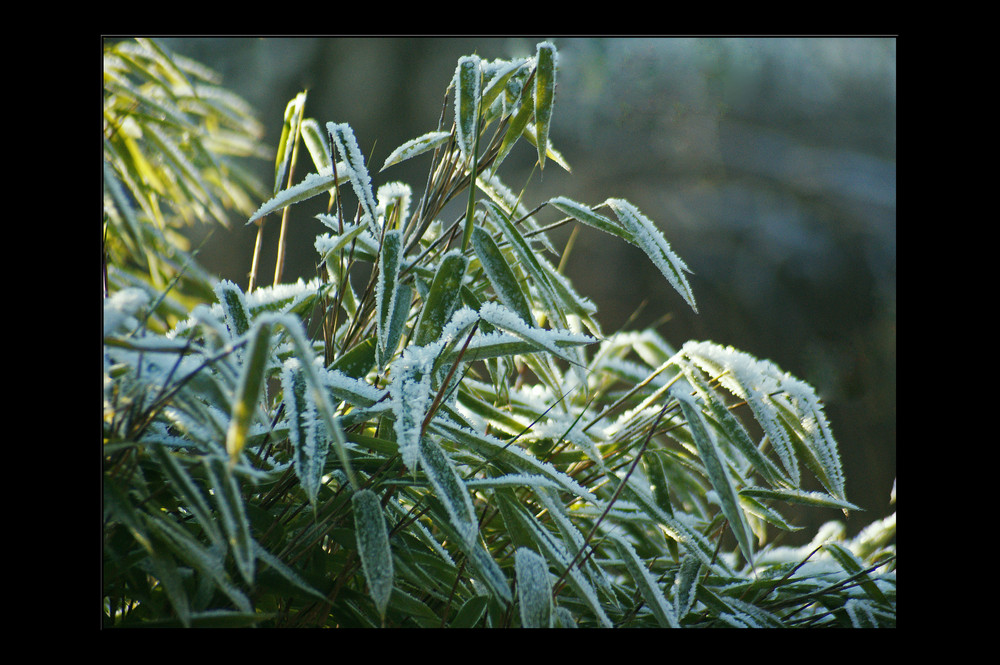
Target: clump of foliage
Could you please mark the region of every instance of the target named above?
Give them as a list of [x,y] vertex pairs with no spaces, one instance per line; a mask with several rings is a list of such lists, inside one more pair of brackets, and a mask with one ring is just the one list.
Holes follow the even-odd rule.
[[[172,325],[157,305],[171,288],[124,282],[104,302],[104,619],[107,625],[534,627],[895,626],[895,516],[876,522],[852,540],[832,521],[804,548],[775,547],[769,533],[797,529],[780,512],[789,502],[859,511],[848,499],[835,439],[813,388],[770,363],[713,342],[691,341],[676,349],[654,331],[604,333],[593,305],[553,266],[548,230],[563,223],[585,224],[641,248],[679,294],[678,302],[696,308],[687,268],[652,221],[629,202],[615,197],[594,205],[558,197],[531,208],[498,177],[501,164],[520,138],[533,145],[539,168],[566,163],[549,141],[557,68],[555,46],[542,42],[533,57],[489,62],[472,55],[459,59],[437,129],[398,147],[378,173],[412,158],[431,162],[422,193],[393,180],[374,188],[371,171],[349,125],[306,118],[304,92],[290,102],[276,162],[275,194],[248,217],[254,224],[318,195],[330,203],[315,243],[320,274],[313,280],[243,290],[232,282],[206,282],[213,294]],[[295,183],[291,176],[298,145],[305,145],[314,169]],[[151,247],[135,235],[132,250]]]

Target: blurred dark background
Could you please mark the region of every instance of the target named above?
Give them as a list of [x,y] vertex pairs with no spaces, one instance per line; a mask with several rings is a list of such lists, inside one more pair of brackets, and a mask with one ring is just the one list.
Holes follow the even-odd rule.
[[[847,519],[849,533],[893,511],[888,498],[896,475],[895,315],[896,213],[896,41],[891,38],[553,38],[560,54],[552,140],[574,171],[570,175],[549,161],[542,175],[532,174],[525,201],[528,208],[559,194],[592,205],[614,196],[629,200],[654,221],[695,274],[689,277],[701,314],[692,313],[641,251],[583,226],[565,269],[580,292],[596,302],[605,332],[614,332],[642,306],[630,329],[658,322],[657,330],[677,348],[687,339],[709,339],[768,359],[818,388],[842,451],[849,499],[866,510]],[[540,38],[160,38],[158,42],[219,72],[223,85],[250,102],[267,128],[266,143],[273,149],[280,135],[284,106],[297,93],[308,88],[307,115],[320,121],[349,122],[369,163],[375,187],[396,179],[410,184],[417,199],[425,182],[428,160],[418,158],[378,174],[385,157],[401,143],[436,128],[444,94],[459,57],[474,52],[486,59],[533,55]],[[235,220],[232,230],[215,229],[200,254],[203,266],[246,287],[257,228]],[[315,276],[314,236],[325,229],[314,217],[324,202],[294,207],[284,281]],[[506,184],[517,192],[528,180],[535,157],[529,143],[517,147],[500,172]],[[275,220],[266,228],[260,283],[271,283],[279,227]],[[810,532],[827,519],[845,519],[840,512],[812,510],[788,515]],[[273,183],[273,162],[252,164],[268,187]],[[551,235],[561,249],[570,234],[567,226]],[[304,154],[296,172],[299,180],[311,166]]]

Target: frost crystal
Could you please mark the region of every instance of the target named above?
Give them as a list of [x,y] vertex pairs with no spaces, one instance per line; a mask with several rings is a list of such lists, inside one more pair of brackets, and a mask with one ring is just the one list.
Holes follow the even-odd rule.
[[359,148],[352,129],[347,123],[339,124],[328,122],[327,129],[338,150],[350,169],[349,174],[352,186],[360,202],[363,212],[363,219],[368,225],[374,236],[378,237],[378,230],[376,226],[376,203],[369,174],[365,165],[364,158]]

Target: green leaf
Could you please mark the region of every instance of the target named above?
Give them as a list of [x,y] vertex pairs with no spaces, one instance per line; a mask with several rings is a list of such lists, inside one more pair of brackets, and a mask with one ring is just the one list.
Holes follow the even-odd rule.
[[445,451],[431,437],[423,436],[419,442],[421,466],[435,490],[436,496],[444,506],[450,519],[452,526],[459,535],[470,547],[474,544],[478,528],[474,509],[468,490]]
[[295,143],[298,139],[299,129],[302,119],[307,92],[299,92],[286,106],[281,136],[279,140],[275,166],[274,194],[278,193],[285,184],[286,176],[290,168]]
[[640,558],[631,544],[616,535],[612,535],[611,538],[620,554],[631,577],[646,603],[656,618],[660,626],[665,628],[670,627],[675,628],[679,626],[672,604],[668,602],[654,577],[650,573],[646,565]]
[[825,493],[783,488],[771,489],[759,487],[747,487],[740,490],[741,495],[755,498],[781,500],[785,502],[827,508],[834,508],[844,510],[863,510],[852,503]]
[[331,140],[346,164],[352,187],[362,208],[364,221],[368,224],[374,238],[378,239],[380,234],[377,226],[376,201],[372,188],[371,180],[362,154],[359,148],[353,131],[349,125],[345,123],[339,124],[328,122],[326,126]]
[[204,463],[219,512],[224,532],[226,533],[230,551],[233,555],[239,571],[248,584],[253,585],[256,567],[255,545],[250,531],[250,527],[238,482],[230,467],[219,457],[211,456],[204,459]]
[[609,199],[605,202],[611,207],[627,232],[631,234],[636,245],[645,252],[673,287],[684,299],[694,311],[698,312],[693,294],[684,273],[690,271],[682,260],[671,249],[669,244],[656,226],[630,203],[622,199]]
[[474,153],[474,145],[476,141],[481,92],[481,63],[478,56],[473,55],[460,57],[455,74],[455,99],[456,139],[464,159],[469,159]]
[[265,376],[270,351],[271,323],[266,320],[258,320],[249,333],[249,346],[240,375],[237,393],[233,402],[229,427],[226,438],[226,450],[230,458],[231,465],[235,464],[245,444],[248,431],[257,411]]
[[868,574],[863,572],[866,567],[854,555],[850,550],[836,543],[827,543],[823,546],[850,576],[859,575],[859,584],[871,600],[883,606],[890,606],[889,601],[873,579]]
[[531,549],[522,546],[515,551],[515,576],[517,583],[519,605],[522,627],[529,628],[546,628],[550,627],[554,610],[552,596],[552,590],[547,563],[541,556]]
[[[375,336],[371,336],[360,341],[348,351],[337,358],[330,366],[330,371],[338,371],[349,377],[356,379],[363,379],[375,365],[377,341]],[[359,404],[353,399],[347,399],[351,404]]]
[[442,259],[425,300],[425,303],[418,319],[412,341],[415,346],[425,346],[435,341],[440,337],[445,325],[450,319],[460,301],[462,283],[469,261],[458,249],[447,252]]
[[718,497],[721,509],[727,520],[741,551],[748,562],[753,563],[753,544],[746,518],[740,507],[733,485],[719,452],[707,429],[700,409],[691,397],[682,389],[671,391],[679,403],[710,481]]
[[531,326],[535,325],[528,302],[520,283],[509,266],[505,257],[490,234],[477,225],[473,230],[472,242],[474,250],[495,291],[501,302],[516,313],[527,324]]
[[311,505],[316,509],[316,499],[322,482],[328,451],[330,437],[317,414],[317,408],[312,391],[309,391],[299,360],[294,357],[285,362],[281,375],[282,389],[286,411],[286,419],[289,424],[289,437],[293,450],[293,464],[296,475]]
[[389,167],[436,148],[447,143],[451,136],[450,132],[433,131],[408,141],[396,148],[386,159],[380,170],[384,170]]
[[371,490],[365,489],[354,493],[352,497],[356,538],[365,578],[368,584],[370,594],[381,616],[385,616],[386,609],[393,591],[393,564],[388,533],[379,499]]
[[332,172],[333,162],[328,143],[317,121],[312,118],[306,118],[301,125],[301,135],[318,173]]
[[402,324],[396,316],[397,287],[402,257],[402,231],[392,230],[385,234],[380,255],[376,291],[376,305],[379,317],[376,319],[378,346],[377,354],[379,367],[384,368],[389,358],[394,353],[402,334]]
[[472,628],[476,626],[485,614],[489,598],[488,596],[474,596],[466,601],[459,610],[450,624],[450,628]]
[[281,191],[268,201],[261,205],[259,209],[249,218],[247,225],[270,214],[292,205],[330,191],[334,187],[348,180],[351,175],[346,166],[342,170],[338,164],[338,172],[336,177],[331,173],[310,173],[298,184]]
[[548,138],[555,93],[556,66],[557,54],[555,46],[547,42],[536,45],[536,67],[534,101],[534,109],[536,132],[536,139],[539,167],[544,168],[545,161],[548,145]]

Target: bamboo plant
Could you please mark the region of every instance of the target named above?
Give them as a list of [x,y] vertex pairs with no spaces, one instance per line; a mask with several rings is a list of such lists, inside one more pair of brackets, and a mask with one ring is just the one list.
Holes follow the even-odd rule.
[[[106,625],[321,627],[755,627],[895,626],[895,515],[876,521],[858,536],[847,539],[839,522],[830,522],[804,547],[781,547],[773,536],[798,529],[781,512],[789,503],[859,511],[849,500],[835,438],[814,388],[766,361],[710,340],[673,345],[653,330],[603,332],[593,303],[561,273],[549,231],[564,224],[585,224],[642,250],[678,294],[676,304],[698,310],[687,267],[649,217],[621,197],[591,203],[558,196],[533,206],[500,179],[504,160],[523,138],[537,157],[537,169],[569,166],[550,140],[558,62],[556,47],[543,41],[530,58],[488,61],[472,55],[459,59],[436,128],[397,147],[375,171],[347,124],[306,117],[304,93],[291,100],[276,164],[274,194],[248,217],[256,225],[313,197],[324,197],[329,212],[317,215],[316,278],[251,288],[213,279],[211,295],[162,333],[149,323],[169,286],[123,285],[104,300],[104,620]],[[425,160],[429,172],[421,190],[382,176],[406,160]],[[311,163],[305,176],[293,177],[299,144]]]

